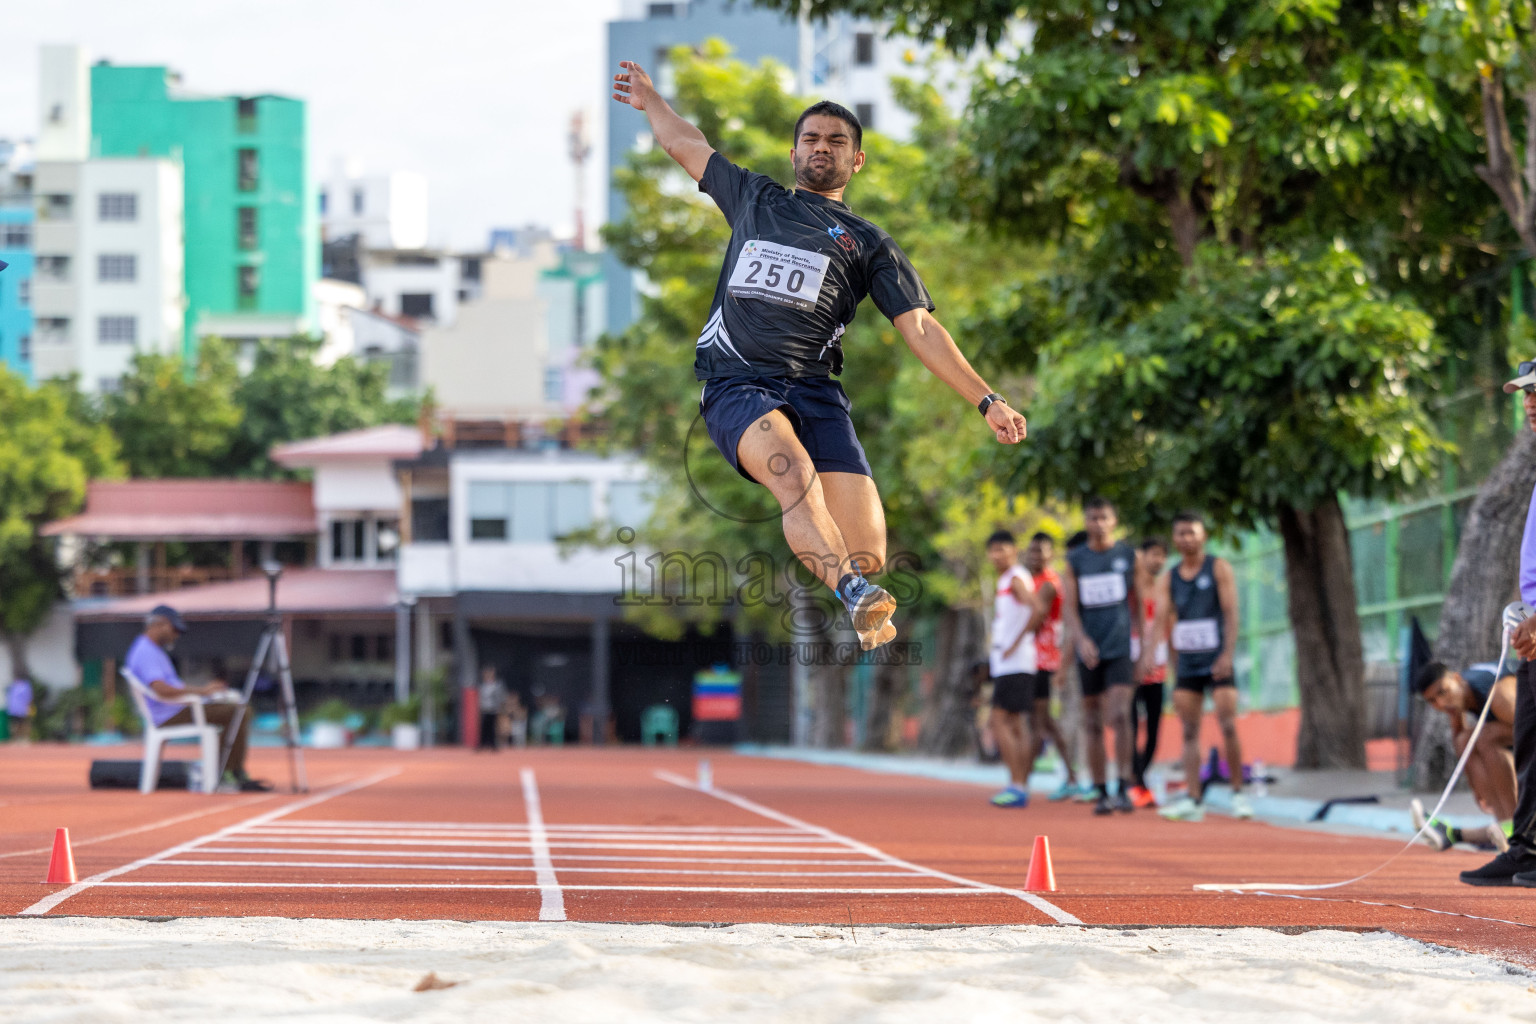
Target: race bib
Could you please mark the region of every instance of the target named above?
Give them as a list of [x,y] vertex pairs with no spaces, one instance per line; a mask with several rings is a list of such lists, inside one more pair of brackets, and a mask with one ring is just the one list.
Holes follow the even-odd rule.
[[815,310],[830,259],[824,254],[759,240],[750,240],[743,244],[727,287],[728,293],[737,298],[754,298],[806,311]]
[[1217,619],[1195,619],[1177,622],[1173,630],[1173,645],[1178,651],[1192,653],[1214,651],[1220,647],[1220,637]]
[[1087,575],[1079,578],[1078,585],[1080,601],[1084,607],[1099,607],[1111,605],[1126,601],[1127,591],[1123,573],[1112,572]]

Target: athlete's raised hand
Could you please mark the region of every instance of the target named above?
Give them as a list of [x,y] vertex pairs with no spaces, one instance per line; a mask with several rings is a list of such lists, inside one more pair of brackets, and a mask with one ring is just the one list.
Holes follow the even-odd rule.
[[646,111],[648,102],[657,95],[652,78],[634,61],[621,61],[620,66],[624,71],[614,76],[613,99],[631,106],[637,110]]
[[1015,444],[1025,439],[1027,435],[1027,423],[1024,416],[1001,401],[995,401],[988,407],[986,415],[987,424],[993,429],[998,443]]

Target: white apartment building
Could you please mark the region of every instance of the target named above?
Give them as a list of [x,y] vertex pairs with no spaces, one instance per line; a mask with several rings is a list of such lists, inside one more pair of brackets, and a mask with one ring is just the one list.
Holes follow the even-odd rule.
[[[94,393],[114,389],[136,352],[181,353],[185,331],[183,178],[179,164],[156,158],[39,159],[33,184],[36,198],[33,367],[37,380],[78,372],[83,390]],[[45,130],[39,151],[58,152],[58,146],[44,146]]]
[[445,252],[425,249],[366,249],[361,252],[361,275],[369,306],[387,314],[444,326],[454,325],[459,313],[461,282],[461,261],[459,257]]
[[[905,37],[887,37],[888,26],[843,14],[830,17],[823,23],[801,18],[797,87],[802,95],[817,99],[830,99],[853,111],[866,131],[872,130],[897,139],[909,139],[917,119],[897,104],[891,84],[892,77],[902,76],[921,80],[927,76],[925,65],[932,53],[932,47]],[[945,94],[957,110],[965,96],[952,88]],[[952,62],[945,67],[955,71]]]
[[399,523],[403,497],[393,460],[417,458],[423,449],[421,433],[415,426],[387,425],[276,446],[271,454],[274,461],[288,468],[310,470],[313,474],[313,500],[319,527],[317,563],[321,569],[372,569],[394,566],[401,536]]
[[423,249],[428,242],[428,182],[423,174],[407,171],[366,174],[353,162],[339,159],[321,184],[320,198],[322,237],[328,241],[354,235],[359,236],[363,247],[371,249]]

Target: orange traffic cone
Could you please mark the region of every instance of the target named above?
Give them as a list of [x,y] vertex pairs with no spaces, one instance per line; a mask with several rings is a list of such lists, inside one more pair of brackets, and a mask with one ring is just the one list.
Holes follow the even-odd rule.
[[1056,886],[1047,836],[1040,835],[1035,837],[1025,885],[1025,891],[1056,891]]
[[61,827],[56,829],[55,837],[46,880],[50,884],[73,884],[78,881],[70,845],[68,829]]

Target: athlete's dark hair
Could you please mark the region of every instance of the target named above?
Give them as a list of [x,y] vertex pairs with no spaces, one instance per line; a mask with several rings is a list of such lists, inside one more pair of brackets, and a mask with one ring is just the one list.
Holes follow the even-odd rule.
[[1147,551],[1155,548],[1164,551],[1165,553],[1169,550],[1167,545],[1163,538],[1159,536],[1148,536],[1140,543],[1139,548],[1142,551]]
[[1198,511],[1186,509],[1181,511],[1175,515],[1172,521],[1173,525],[1177,525],[1181,523],[1188,523],[1197,524],[1205,528],[1206,524],[1203,515]]
[[1030,543],[1041,542],[1041,541],[1055,545],[1055,539],[1052,535],[1044,531],[1038,531],[1030,537]]
[[1065,547],[1068,552],[1087,543],[1088,537],[1086,531],[1079,530],[1067,539]]
[[989,536],[986,542],[986,546],[990,547],[995,544],[1005,543],[1012,545],[1016,545],[1016,540],[1015,536],[1011,531],[1004,529],[998,529]]
[[855,152],[862,149],[862,127],[856,115],[845,107],[832,101],[823,100],[805,109],[796,122],[792,143],[797,146],[803,124],[809,116],[824,115],[839,118],[847,123],[852,133]]
[[1102,496],[1095,495],[1089,498],[1084,502],[1083,506],[1084,512],[1088,511],[1102,509],[1107,509],[1113,512],[1117,511],[1113,502]]
[[1414,683],[1415,690],[1422,695],[1428,688],[1441,680],[1449,671],[1446,665],[1440,662],[1431,662],[1422,669],[1415,678]]

